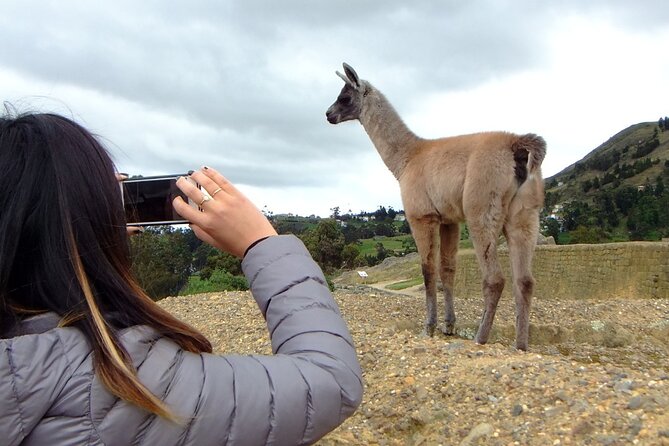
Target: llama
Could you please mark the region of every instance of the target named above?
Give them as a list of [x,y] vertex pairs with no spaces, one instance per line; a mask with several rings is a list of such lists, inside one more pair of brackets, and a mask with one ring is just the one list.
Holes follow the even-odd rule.
[[475,340],[480,345],[488,341],[496,310],[505,282],[497,255],[497,241],[502,231],[507,240],[512,270],[516,318],[516,349],[528,350],[529,315],[534,284],[531,268],[532,258],[538,234],[539,212],[543,204],[544,192],[540,167],[545,155],[546,145],[542,138],[534,134],[518,135],[506,132],[488,132],[435,139],[421,139],[409,129],[384,95],[367,81],[360,79],[351,66],[343,63],[346,76],[336,72],[346,83],[336,100],[325,113],[330,124],[357,119],[363,126],[387,167],[399,182],[403,205],[420,257],[426,297],[427,314],[425,328],[427,335],[433,336],[437,324],[436,285],[437,264],[444,292],[445,316],[444,334],[453,335],[456,318],[453,305],[453,287],[459,238],[459,223],[466,220],[482,275],[482,290],[484,298],[484,309]]

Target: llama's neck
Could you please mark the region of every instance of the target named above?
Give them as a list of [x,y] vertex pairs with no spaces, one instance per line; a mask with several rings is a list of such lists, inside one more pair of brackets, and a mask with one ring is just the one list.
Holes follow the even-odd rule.
[[385,164],[398,180],[411,155],[412,151],[419,139],[406,125],[390,103],[382,93],[367,83],[366,85],[367,91],[359,119],[380,155]]

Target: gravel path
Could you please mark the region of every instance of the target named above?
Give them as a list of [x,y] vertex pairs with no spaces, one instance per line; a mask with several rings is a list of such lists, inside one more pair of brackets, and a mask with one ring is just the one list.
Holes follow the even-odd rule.
[[[578,299],[566,301],[535,301],[531,317],[530,352],[524,353],[513,350],[513,304],[507,301],[500,302],[491,342],[483,347],[471,342],[482,309],[479,299],[456,298],[457,329],[459,337],[423,336],[424,300],[420,291],[409,290],[399,294],[363,286],[349,286],[337,289],[335,296],[355,340],[364,373],[365,393],[362,405],[355,415],[321,441],[319,445],[582,445],[669,445],[669,300],[635,300],[614,296],[605,301]],[[248,292],[224,292],[163,299],[159,304],[203,331],[219,353],[271,353],[264,322]]]

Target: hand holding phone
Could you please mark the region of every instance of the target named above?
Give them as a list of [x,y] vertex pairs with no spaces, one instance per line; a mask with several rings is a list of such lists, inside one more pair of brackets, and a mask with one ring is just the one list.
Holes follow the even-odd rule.
[[[201,211],[194,209],[181,196],[174,198],[174,207],[182,215],[191,222],[191,227],[198,238],[215,247],[241,258],[252,244],[260,239],[277,234],[270,222],[250,200],[222,175],[211,168],[203,168],[190,175],[191,181],[180,179],[176,185],[193,201],[201,205]],[[196,188],[192,181],[200,185],[201,189]]]

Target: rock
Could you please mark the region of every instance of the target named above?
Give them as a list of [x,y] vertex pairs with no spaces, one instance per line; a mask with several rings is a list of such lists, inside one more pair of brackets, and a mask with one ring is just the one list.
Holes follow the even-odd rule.
[[457,342],[452,342],[447,344],[445,347],[446,350],[451,351],[460,350],[464,348],[464,343],[460,341],[455,341]]
[[640,419],[634,419],[631,424],[629,430],[630,437],[633,438],[637,436],[641,430],[643,426],[642,420]]
[[633,387],[633,382],[630,380],[622,380],[614,384],[614,390],[617,392],[631,393],[631,391]]
[[515,404],[513,407],[511,412],[513,416],[518,416],[523,413],[523,409],[522,405],[518,404]]
[[646,409],[651,407],[655,404],[652,398],[647,396],[643,396],[639,395],[639,396],[632,397],[628,403],[627,408],[631,410]]
[[596,441],[598,445],[606,446],[620,444],[620,437],[616,435],[599,435],[596,437]]
[[566,403],[567,402],[569,401],[569,397],[566,391],[565,390],[561,390],[557,392],[555,396],[556,399]]
[[429,424],[432,419],[430,412],[424,408],[419,409],[421,410],[414,411],[411,415],[411,420],[418,426],[423,426]]
[[577,436],[583,436],[591,434],[595,429],[593,425],[587,420],[583,420],[575,425],[572,431],[572,435]]
[[550,418],[554,417],[560,414],[564,411],[563,406],[555,406],[553,407],[546,407],[544,410],[544,416]]
[[556,244],[555,240],[553,236],[550,236],[546,237],[539,233],[537,239],[537,245],[554,245]]
[[480,423],[472,429],[466,437],[461,441],[460,446],[466,446],[473,445],[475,441],[482,437],[489,437],[493,434],[494,430],[490,424],[486,423]]

